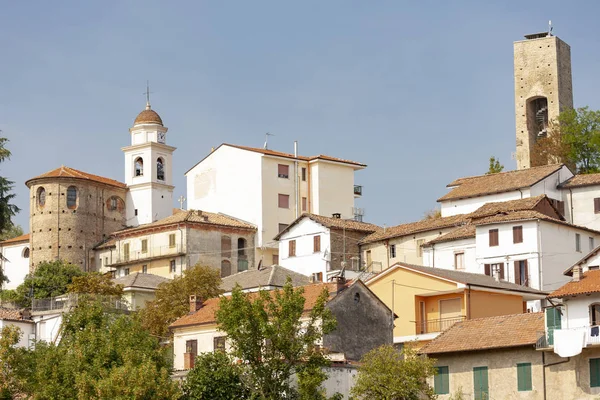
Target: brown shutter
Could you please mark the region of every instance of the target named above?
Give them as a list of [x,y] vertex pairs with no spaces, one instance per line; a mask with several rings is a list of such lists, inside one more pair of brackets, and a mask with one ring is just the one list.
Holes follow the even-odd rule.
[[288,178],[289,174],[289,167],[288,165],[278,164],[278,177],[283,178]]
[[296,241],[294,240],[290,240],[289,243],[289,256],[295,256],[296,254]]
[[307,211],[307,197],[302,197],[301,201],[302,203],[302,212]]
[[513,243],[522,243],[523,241],[523,227],[521,226],[514,226],[513,229]]
[[283,194],[279,194],[278,197],[278,204],[279,208],[289,208],[289,195]]
[[505,275],[504,268],[504,263],[499,263],[501,264],[497,264],[498,266],[499,279],[504,280]]
[[596,213],[600,213],[600,198],[594,198],[594,212]]
[[524,269],[525,281],[520,284],[522,284],[526,286],[530,286],[528,271],[528,264],[527,260],[524,260]]
[[515,284],[520,285],[521,285],[520,272],[520,261],[514,261],[514,268],[515,280]]
[[321,251],[320,247],[321,242],[320,241],[320,235],[316,235],[315,237],[314,235],[313,242],[314,252],[316,253]]
[[491,276],[491,268],[490,264],[485,264],[484,267],[484,271],[485,275]]
[[490,247],[494,246],[498,246],[499,242],[498,237],[498,229],[492,229],[490,230],[489,231],[489,245]]

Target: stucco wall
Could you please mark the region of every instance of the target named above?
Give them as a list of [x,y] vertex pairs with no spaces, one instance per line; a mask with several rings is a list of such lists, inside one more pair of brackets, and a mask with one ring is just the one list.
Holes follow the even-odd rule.
[[[509,192],[488,195],[470,198],[452,200],[448,200],[440,202],[441,206],[441,213],[442,217],[450,216],[469,213],[474,211],[486,203],[491,202],[496,202],[514,200],[530,197],[529,189],[522,189],[521,192],[517,190]],[[450,191],[453,188],[449,188]]]
[[573,224],[584,226],[597,230],[600,230],[600,214],[596,214],[594,211],[594,198],[600,197],[600,186],[596,185],[597,186],[591,186],[575,188],[570,190],[566,189],[564,190],[565,204],[565,212],[570,218]]
[[31,322],[27,322],[4,320],[0,319],[0,331],[5,327],[11,326],[15,326],[20,329],[21,333],[19,340],[16,345],[16,347],[21,347],[28,348],[32,341],[29,340],[30,335],[34,333],[35,329],[35,325]]
[[4,274],[9,279],[1,287],[2,289],[7,290],[14,289],[22,283],[25,277],[29,272],[29,257],[24,257],[25,253],[25,250],[29,248],[29,242],[22,242],[2,246],[0,249],[3,258],[0,262],[0,266]]
[[[279,239],[279,264],[285,268],[309,276],[315,273],[322,273],[325,278],[332,251],[330,243],[330,230],[310,219],[305,217],[294,226]],[[290,240],[296,240],[296,256],[289,257],[289,244]],[[314,237],[317,235],[321,236],[320,240],[321,252],[314,252]]]
[[485,292],[474,290],[470,290],[470,315],[472,319],[476,318],[506,315],[523,313],[525,311],[522,297],[519,295],[510,295],[498,293]]
[[478,273],[480,270],[476,257],[476,249],[475,238],[470,238],[446,242],[436,243],[423,249],[423,265],[432,267],[448,269],[456,269],[455,260],[455,254],[460,252],[464,253],[464,271]]

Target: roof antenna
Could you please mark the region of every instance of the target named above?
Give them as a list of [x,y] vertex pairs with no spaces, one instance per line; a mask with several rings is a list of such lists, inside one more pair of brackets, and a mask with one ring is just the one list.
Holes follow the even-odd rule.
[[553,27],[552,26],[552,22],[550,19],[548,23],[549,27],[547,36],[549,37],[552,36]]
[[150,100],[150,94],[153,92],[150,92],[149,86],[149,82],[147,79],[147,85],[146,92],[142,93],[147,96],[146,97],[147,102],[146,105],[146,110],[150,110],[151,109]]
[[265,135],[265,140],[264,144],[263,149],[267,150],[268,148],[268,137],[271,136],[275,136],[274,134],[270,134],[268,131]]

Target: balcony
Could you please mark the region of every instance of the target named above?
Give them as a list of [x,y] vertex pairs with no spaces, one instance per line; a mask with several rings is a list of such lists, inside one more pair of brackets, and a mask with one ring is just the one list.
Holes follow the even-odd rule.
[[358,185],[354,185],[354,196],[357,197],[361,197],[362,195],[362,186]]
[[127,302],[119,297],[115,296],[68,294],[66,294],[61,296],[41,299],[32,299],[31,310],[33,312],[46,312],[50,311],[59,312],[65,312],[70,310],[82,300],[90,300],[99,301],[109,308],[119,310],[128,310],[129,306]]
[[[586,327],[574,328],[566,329],[576,331],[585,330],[584,347],[592,346],[596,346],[600,345],[600,327],[596,326],[590,326]],[[553,348],[554,342],[554,329],[543,331],[539,331],[537,334],[537,338],[535,346],[536,350],[548,350]],[[592,337],[592,330],[595,328],[599,328],[595,330],[596,335]]]
[[115,254],[109,260],[107,266],[115,267],[123,265],[132,264],[144,261],[150,261],[156,259],[185,255],[186,251],[186,246],[179,244],[174,246],[150,247],[145,252],[140,250],[141,251],[126,252],[122,251]]
[[429,320],[425,321],[416,321],[416,330],[417,334],[423,334],[443,332],[452,326],[456,323],[464,321],[467,318],[464,316],[457,316],[459,317],[446,318]]

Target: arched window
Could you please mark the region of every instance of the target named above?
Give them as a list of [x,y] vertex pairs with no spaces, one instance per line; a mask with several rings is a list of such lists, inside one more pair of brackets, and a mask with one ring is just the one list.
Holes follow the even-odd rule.
[[135,164],[134,162],[135,168],[134,176],[143,176],[143,159],[140,157],[139,157],[135,159]]
[[43,207],[45,206],[46,198],[46,192],[44,188],[45,187],[39,187],[37,191],[37,203],[39,207]]
[[230,261],[227,260],[223,260],[221,264],[221,276],[222,278],[231,275],[231,265]]
[[30,250],[27,246],[23,251],[22,253],[22,257],[25,258],[29,258],[30,256]]
[[245,249],[246,251],[246,240],[243,238],[238,238],[237,244],[238,248],[238,257],[244,257],[246,254]]
[[157,179],[163,181],[165,180],[164,166],[164,162],[162,158],[159,157],[157,160]]
[[70,209],[76,209],[77,207],[77,188],[74,186],[69,186],[67,190],[67,207]]
[[124,208],[124,202],[120,197],[116,196],[112,196],[107,200],[106,205],[108,210],[111,211],[116,211],[114,210],[122,211]]

